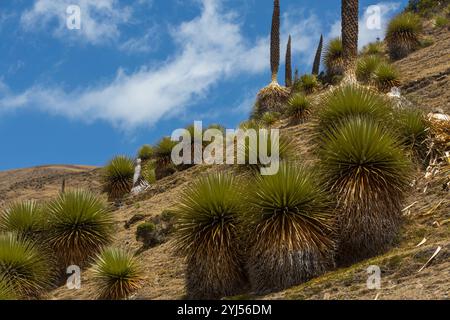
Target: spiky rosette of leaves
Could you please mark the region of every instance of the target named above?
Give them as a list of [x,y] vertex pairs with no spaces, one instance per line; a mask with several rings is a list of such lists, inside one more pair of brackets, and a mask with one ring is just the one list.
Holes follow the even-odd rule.
[[382,92],[388,92],[394,87],[398,87],[400,84],[400,77],[399,73],[395,68],[395,67],[387,63],[381,63],[375,71],[373,76],[374,82],[377,88]]
[[410,12],[405,12],[392,19],[388,25],[386,33],[386,39],[390,57],[395,60],[404,58],[418,47],[420,43],[420,37],[422,29],[421,21],[419,16]]
[[217,173],[201,177],[184,190],[181,195],[179,205],[175,211],[178,217],[178,229],[176,233],[176,248],[179,253],[186,257],[187,263],[186,280],[187,297],[199,299],[215,299],[239,293],[243,290],[246,280],[240,249],[239,232],[237,217],[239,213],[241,191],[239,181],[234,176],[221,173]]
[[176,141],[172,141],[170,137],[163,137],[157,144],[154,149],[154,153],[156,158],[156,161],[158,165],[164,165],[162,166],[169,165],[171,162],[171,155],[173,147],[178,143]]
[[143,278],[143,272],[137,260],[132,253],[121,249],[113,248],[107,248],[97,255],[93,270],[95,283],[96,281],[98,299],[107,300],[116,300],[125,299],[137,289],[139,288],[139,285]]
[[149,161],[145,163],[142,166],[141,174],[145,181],[146,181],[151,184],[155,182],[156,181],[155,164],[154,162]]
[[[296,155],[294,147],[290,139],[282,135],[274,136],[270,130],[263,128],[248,128],[255,130],[254,134],[247,131],[247,136],[245,141],[238,141],[237,150],[239,154],[244,158],[241,160],[238,155],[238,169],[250,170],[252,172],[260,172],[261,169],[271,166],[273,161],[279,162],[282,161],[291,161],[295,160]],[[266,154],[266,156],[272,158],[271,163],[267,163],[269,159],[265,159],[261,154]],[[279,153],[277,158],[275,152]]]
[[23,201],[14,203],[5,209],[0,217],[0,230],[4,232],[15,232],[18,236],[36,240],[39,235],[41,234],[45,227],[45,221],[41,207],[34,201]]
[[17,300],[18,298],[11,284],[7,281],[3,279],[0,279],[0,301],[13,300]]
[[269,176],[258,176],[252,181],[243,207],[242,224],[245,228],[245,236],[247,264],[247,268],[252,289],[259,294],[280,290],[296,285],[324,272],[332,265],[334,245],[333,240],[333,217],[330,202],[328,197],[318,182],[318,178],[312,169],[293,165],[282,164],[277,174]]
[[374,76],[378,68],[383,62],[382,57],[375,55],[367,55],[360,58],[357,63],[356,74],[358,81],[368,84],[371,84],[374,78]]
[[362,52],[365,55],[371,55],[382,56],[384,55],[384,51],[383,44],[381,41],[378,41],[367,44],[363,49]]
[[368,88],[354,85],[347,85],[338,88],[335,90],[327,94],[322,102],[324,107],[319,114],[319,131],[328,131],[346,120],[356,117],[366,117],[377,120],[382,121],[390,119],[390,115],[392,111],[391,105],[388,99],[382,95]]
[[294,94],[289,100],[287,106],[287,113],[286,111],[287,116],[291,117],[293,121],[297,123],[301,123],[305,121],[309,116],[311,112],[311,103],[309,99],[305,96],[301,94]]
[[148,161],[148,160],[152,159],[154,151],[153,150],[152,146],[151,146],[147,144],[141,147],[138,152],[138,158],[139,158],[144,162]]
[[324,58],[324,62],[328,75],[331,76],[342,75],[344,71],[343,49],[342,42],[341,38],[335,38],[330,41],[327,46],[325,50]]
[[108,193],[108,196],[111,201],[114,200],[119,199],[123,197],[130,192],[133,186],[134,167],[134,163],[132,159],[126,156],[115,156],[103,169],[102,178],[104,191]]
[[60,194],[59,197],[49,203],[47,208],[49,228],[47,238],[48,245],[53,248],[61,264],[66,267],[73,264],[81,266],[112,240],[115,222],[112,214],[103,201],[95,195],[86,191],[77,190]]
[[276,112],[267,112],[263,114],[260,120],[260,123],[265,127],[271,128],[280,118],[280,114]]
[[316,76],[311,74],[304,74],[300,79],[300,87],[302,91],[306,94],[311,94],[318,88],[319,84]]
[[327,183],[328,189],[336,195],[339,211],[337,220],[339,235],[337,261],[340,265],[347,265],[383,252],[390,246],[398,233],[401,220],[401,215],[402,202],[410,181],[410,164],[399,146],[399,142],[379,124],[370,119],[358,117],[350,119],[337,128],[328,133],[319,153],[323,170],[322,176]]
[[24,298],[37,297],[41,294],[51,285],[52,279],[52,273],[50,260],[46,254],[40,250],[34,242],[19,237],[15,234],[11,233],[0,234],[0,279],[5,282],[12,288],[14,293],[19,296]]
[[428,137],[429,125],[422,112],[418,110],[404,110],[399,113],[397,117],[398,135],[402,142],[402,143],[413,156],[421,159],[425,159],[428,147],[427,146],[426,141]]

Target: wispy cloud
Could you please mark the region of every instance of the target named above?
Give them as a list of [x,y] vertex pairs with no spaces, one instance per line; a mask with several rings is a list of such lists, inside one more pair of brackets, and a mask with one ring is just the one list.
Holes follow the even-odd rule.
[[[132,9],[128,6],[121,6],[117,0],[79,0],[75,2],[71,0],[36,0],[31,8],[22,13],[20,20],[22,27],[28,31],[37,31],[50,26],[54,29],[52,31],[53,36],[63,39],[75,39],[92,44],[104,43],[116,39],[120,36],[119,25],[128,22],[132,15]],[[81,30],[68,30],[66,26],[67,15],[66,10],[68,6],[75,4],[81,8]]]
[[160,40],[158,30],[158,26],[154,25],[154,26],[150,28],[141,36],[131,38],[127,40],[118,46],[119,50],[130,54],[139,53],[147,53],[155,51],[158,49]]
[[[152,126],[160,120],[180,115],[206,97],[210,90],[220,83],[232,81],[235,76],[259,74],[269,69],[269,36],[251,40],[245,37],[236,12],[225,10],[222,4],[223,0],[201,0],[201,14],[193,19],[182,23],[169,29],[169,36],[175,45],[175,54],[160,62],[151,61],[151,67],[145,66],[133,73],[127,73],[120,68],[113,79],[106,83],[79,88],[70,92],[59,86],[36,85],[20,93],[15,93],[5,89],[0,98],[0,111],[18,108],[30,108],[85,121],[105,121],[125,131],[131,130],[141,126]],[[316,15],[300,10],[291,10],[283,15],[282,34],[282,57],[283,57],[288,34],[293,36],[294,65],[300,64],[309,68],[323,27]],[[91,15],[93,28],[108,16],[114,18],[99,29],[101,33],[108,29],[119,33],[117,25],[126,20],[126,16],[117,16],[118,2],[111,0],[101,0],[97,1],[79,0],[93,12],[101,7],[106,8],[106,16]],[[44,18],[43,24],[49,23],[48,19],[54,19],[54,13],[49,14],[47,10],[53,8],[55,2],[64,3],[69,1],[37,0],[32,10],[23,15],[23,24],[28,25],[41,14]],[[141,42],[139,38],[129,40],[128,44],[123,44],[121,49],[130,51],[151,50],[146,39],[151,36],[146,34]],[[381,2],[383,18],[397,8],[392,2]],[[243,102],[236,112],[247,112],[246,106],[252,106],[252,97],[246,96]],[[361,45],[374,40],[362,27]],[[98,36],[85,30],[87,38],[95,42]],[[334,27],[328,34],[333,35],[338,30],[340,35],[340,21]],[[382,19],[384,27],[387,19]],[[279,75],[283,74],[282,67]]]
[[208,91],[215,84],[243,73],[257,73],[266,69],[268,61],[262,51],[267,45],[264,40],[259,39],[253,44],[243,36],[240,24],[236,22],[230,12],[224,12],[220,0],[202,0],[202,10],[201,15],[172,29],[171,36],[178,48],[178,54],[152,68],[144,67],[135,73],[125,74],[121,69],[109,84],[87,89],[81,88],[72,92],[66,92],[60,87],[47,88],[37,85],[16,96],[10,94],[0,99],[0,109],[23,107],[32,107],[55,114],[59,114],[88,121],[104,120],[125,130],[141,126],[149,126],[155,124],[159,119],[176,115],[205,96]]

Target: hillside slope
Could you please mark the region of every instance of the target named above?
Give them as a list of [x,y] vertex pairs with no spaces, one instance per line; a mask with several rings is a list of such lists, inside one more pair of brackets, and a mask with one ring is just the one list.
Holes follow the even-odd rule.
[[[333,271],[300,286],[264,297],[248,296],[244,298],[289,299],[382,299],[448,299],[450,286],[450,200],[448,191],[442,187],[449,174],[448,169],[426,179],[422,170],[416,172],[416,182],[405,203],[405,225],[396,247],[386,254],[347,268]],[[182,259],[174,255],[170,241],[148,250],[135,237],[136,228],[140,221],[157,216],[177,203],[179,192],[195,178],[207,171],[233,169],[225,167],[197,166],[159,181],[143,194],[129,199],[114,213],[117,220],[117,228],[113,245],[127,248],[136,252],[145,269],[145,278],[139,290],[133,295],[133,299],[179,299],[184,297],[184,264]],[[431,35],[435,41],[432,46],[419,50],[396,64],[404,76],[402,90],[405,95],[428,112],[440,107],[450,114],[450,84],[449,79],[450,59],[450,31],[442,29],[433,31]],[[99,169],[79,166],[48,166],[11,171],[0,172],[0,207],[13,200],[29,199],[46,200],[58,194],[63,178],[68,188],[86,188],[100,193]],[[284,128],[282,134],[288,134],[296,144],[303,161],[313,161],[311,137],[311,122],[303,125]],[[63,286],[52,291],[47,298],[52,299],[94,299],[94,289],[90,269],[82,272],[82,286],[80,290],[70,290]],[[366,286],[368,265],[378,265],[382,272],[382,290],[368,290]],[[418,272],[439,246],[443,249],[426,269]],[[427,239],[424,245],[417,247],[423,238]]]

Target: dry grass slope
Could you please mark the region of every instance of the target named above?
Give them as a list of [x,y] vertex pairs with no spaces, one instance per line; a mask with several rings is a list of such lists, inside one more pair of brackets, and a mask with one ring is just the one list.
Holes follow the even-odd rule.
[[[300,286],[263,297],[246,296],[246,298],[289,299],[374,299],[377,294],[379,299],[448,299],[450,287],[450,203],[448,191],[443,190],[442,183],[448,176],[448,170],[426,180],[422,171],[417,171],[417,183],[407,200],[406,204],[413,204],[405,213],[406,223],[397,247],[384,255],[359,263],[348,268],[333,271]],[[145,277],[141,287],[131,298],[138,299],[179,299],[184,297],[184,264],[181,258],[174,256],[170,241],[153,248],[141,250],[142,244],[134,239],[138,222],[131,223],[129,228],[123,227],[139,214],[141,220],[158,215],[175,204],[181,190],[199,175],[216,170],[230,170],[223,167],[196,166],[160,180],[142,195],[125,201],[124,205],[114,212],[118,224],[113,245],[138,252],[138,258],[144,267]],[[441,30],[432,34],[435,44],[423,49],[396,63],[404,76],[402,88],[408,97],[419,104],[426,112],[438,107],[450,112],[449,56],[450,52],[450,35],[448,31]],[[55,196],[60,191],[62,180],[66,178],[66,188],[84,188],[100,193],[100,172],[98,168],[77,166],[48,166],[0,172],[0,209],[8,202],[15,200],[32,199],[43,201]],[[303,162],[314,162],[311,121],[297,126],[281,129],[292,138]],[[91,269],[83,270],[81,290],[69,290],[63,286],[49,293],[47,299],[94,299],[94,288]],[[382,273],[382,290],[376,291],[366,289],[367,267],[373,264],[380,266]],[[418,272],[439,245],[443,250],[425,270]],[[428,240],[420,248],[415,246],[424,238]]]

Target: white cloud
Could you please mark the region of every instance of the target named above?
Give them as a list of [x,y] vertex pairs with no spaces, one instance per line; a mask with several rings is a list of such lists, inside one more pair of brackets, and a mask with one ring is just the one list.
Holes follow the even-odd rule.
[[15,107],[34,107],[47,112],[88,121],[104,120],[125,130],[144,125],[152,125],[162,118],[177,115],[206,95],[209,89],[220,81],[244,73],[258,73],[268,68],[268,60],[262,51],[266,45],[264,40],[257,40],[253,46],[242,34],[240,25],[234,21],[232,13],[221,13],[220,0],[202,0],[203,7],[201,15],[172,29],[171,34],[178,48],[178,54],[155,68],[144,68],[132,74],[127,74],[119,70],[114,80],[109,85],[77,90],[69,93],[58,87],[48,88],[35,86],[16,96],[8,95],[0,99],[0,110]]
[[148,30],[143,36],[131,38],[119,45],[118,49],[127,53],[148,53],[154,51],[156,51],[159,45],[160,40],[158,36],[159,33],[157,32],[158,26],[154,26]]
[[[58,86],[48,87],[36,85],[21,93],[14,95],[11,91],[0,97],[0,111],[15,108],[35,108],[41,111],[87,121],[105,121],[126,131],[141,126],[151,126],[161,119],[168,118],[181,114],[204,98],[213,87],[220,82],[232,80],[232,78],[244,74],[256,74],[269,70],[269,36],[251,41],[243,36],[242,27],[237,21],[235,12],[224,12],[221,0],[201,0],[202,10],[199,16],[170,29],[170,35],[176,46],[176,54],[157,64],[152,60],[152,67],[143,67],[138,71],[128,74],[119,68],[116,76],[109,83],[82,88],[69,92]],[[318,17],[301,10],[290,10],[282,16],[282,38],[280,74],[279,81],[284,75],[283,63],[288,33],[293,36],[293,65],[301,67],[311,65],[322,28]],[[150,49],[146,43],[136,38],[118,48],[132,52]],[[251,107],[252,97],[246,96],[242,105],[235,112],[248,110],[245,106]],[[118,7],[115,0],[102,0],[94,2],[108,4],[109,12]],[[50,6],[55,1],[39,0],[36,2]],[[111,23],[110,28],[117,31],[117,24]],[[45,12],[35,6],[32,12]],[[32,15],[26,16],[25,21],[32,21]],[[337,28],[340,34],[340,21]],[[84,0],[85,4],[93,2]],[[44,24],[50,23],[44,19]]]
[[[370,16],[370,12],[367,11],[367,8],[364,8],[364,13],[362,17],[360,17],[359,24],[359,38],[358,45],[360,49],[369,43],[377,40],[377,38],[383,39],[385,34],[386,28],[388,24],[390,17],[399,9],[401,4],[398,2],[381,2],[374,5],[379,7],[381,16],[381,28],[377,29],[371,29],[367,24],[368,17]],[[337,20],[332,26],[328,36],[329,39],[341,36],[341,21]]]
[[[131,8],[121,6],[117,0],[80,0],[76,1],[70,0],[36,0],[31,9],[25,11],[21,16],[21,25],[28,31],[40,30],[56,22],[56,27],[53,31],[53,36],[64,39],[72,38],[85,41],[91,44],[97,44],[102,43],[116,39],[120,36],[119,25],[127,22],[131,17]],[[68,6],[75,4],[81,8],[81,30],[69,30],[66,26],[66,10]]]

